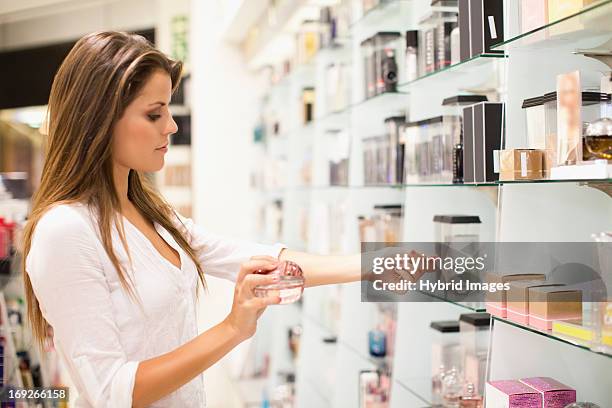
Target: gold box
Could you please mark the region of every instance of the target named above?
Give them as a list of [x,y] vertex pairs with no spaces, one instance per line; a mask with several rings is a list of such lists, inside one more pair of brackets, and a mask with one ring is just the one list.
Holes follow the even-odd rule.
[[500,151],[500,180],[533,180],[543,178],[543,163],[544,151],[536,149],[511,149]]

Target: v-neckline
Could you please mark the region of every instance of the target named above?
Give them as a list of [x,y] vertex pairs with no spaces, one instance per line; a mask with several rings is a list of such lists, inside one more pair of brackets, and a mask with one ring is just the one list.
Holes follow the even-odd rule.
[[180,248],[179,249],[177,244],[170,235],[166,236],[167,231],[160,225],[153,221],[153,226],[156,232],[161,238],[164,242],[178,253],[180,266],[178,266],[173,263],[164,256],[160,252],[146,235],[137,227],[124,215],[122,215],[123,219],[130,227],[130,228],[134,229],[147,244],[150,248],[156,255],[159,258],[164,262],[176,270],[182,272],[184,263]]

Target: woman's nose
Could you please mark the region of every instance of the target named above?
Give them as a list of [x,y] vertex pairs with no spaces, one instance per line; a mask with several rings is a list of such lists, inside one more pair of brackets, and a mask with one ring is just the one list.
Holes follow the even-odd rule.
[[169,117],[170,119],[167,125],[166,134],[173,134],[177,132],[178,130],[178,126],[171,115]]

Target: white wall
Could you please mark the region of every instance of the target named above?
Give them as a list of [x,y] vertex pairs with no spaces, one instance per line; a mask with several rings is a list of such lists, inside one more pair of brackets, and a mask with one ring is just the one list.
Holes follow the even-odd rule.
[[[260,85],[246,68],[239,50],[223,42],[220,37],[223,18],[221,1],[191,1],[191,32],[190,36],[192,71],[192,139],[194,214],[195,221],[214,232],[237,238],[248,238],[253,220],[249,215],[249,153],[252,149],[250,136],[258,112],[256,95]],[[203,330],[222,320],[230,310],[232,297],[233,284],[208,277],[209,292],[203,296],[199,311],[200,324]],[[229,382],[228,370],[232,360],[227,358],[205,372],[207,401],[209,407],[231,407],[237,391]]]

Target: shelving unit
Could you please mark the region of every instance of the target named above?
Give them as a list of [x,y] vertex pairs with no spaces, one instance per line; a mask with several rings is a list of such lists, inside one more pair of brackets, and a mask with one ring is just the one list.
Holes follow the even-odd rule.
[[[612,0],[602,0],[573,15],[524,34],[519,34],[519,0],[505,0],[505,41],[494,48],[505,53],[480,55],[408,82],[400,76],[397,91],[384,93],[368,99],[363,96],[363,64],[360,52],[360,42],[379,31],[402,31],[417,28],[419,20],[431,9],[429,0],[388,0],[361,14],[359,1],[349,1],[353,15],[344,48],[319,52],[305,68],[298,68],[270,88],[268,102],[284,109],[282,138],[269,137],[267,145],[272,156],[284,155],[288,163],[284,185],[260,186],[262,203],[282,199],[283,234],[275,238],[295,248],[321,253],[351,253],[359,251],[357,216],[369,212],[376,204],[403,204],[403,242],[434,242],[432,219],[435,214],[475,214],[482,220],[481,242],[589,242],[593,233],[612,230],[612,179],[507,181],[457,184],[442,182],[365,185],[363,173],[363,139],[385,133],[383,119],[404,112],[412,122],[440,115],[442,99],[467,92],[487,93],[492,100],[506,102],[506,148],[523,147],[527,140],[522,100],[554,90],[556,75],[578,69],[584,73],[585,88],[599,86],[602,73],[612,69],[598,61],[578,54],[580,50],[600,47],[612,38]],[[312,288],[305,291],[301,313],[302,335],[300,355],[296,367],[297,407],[358,407],[358,371],[376,368],[379,362],[368,355],[367,332],[376,325],[374,304],[361,302],[360,283],[343,285],[340,294],[330,288]],[[508,379],[529,376],[551,376],[577,389],[579,400],[591,400],[603,406],[612,406],[610,394],[612,361],[609,355],[598,353],[545,332],[494,317],[491,324],[487,379]],[[485,311],[484,305],[469,305],[432,299],[426,294],[414,294],[412,301],[398,303],[397,328],[393,366],[390,407],[431,407],[431,320],[457,320],[460,314]],[[350,102],[341,110],[327,111],[321,92],[317,92],[314,119],[308,124],[299,123],[299,90],[306,85],[321,91],[326,84],[320,68],[346,52],[350,53]],[[329,185],[325,130],[342,129],[350,134],[348,181],[345,185]],[[331,328],[322,306],[336,297],[340,303],[340,318]],[[307,155],[312,164],[311,183],[302,183],[299,165]],[[345,226],[333,235],[336,220]],[[337,342],[325,343],[323,338],[337,337]],[[276,148],[281,139],[285,145],[282,153]]]

